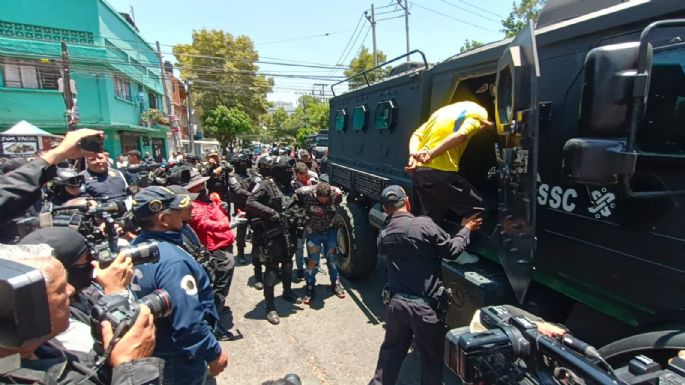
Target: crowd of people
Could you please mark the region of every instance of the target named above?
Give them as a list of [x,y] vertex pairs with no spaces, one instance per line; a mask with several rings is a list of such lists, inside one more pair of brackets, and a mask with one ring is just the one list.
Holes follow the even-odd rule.
[[[263,290],[266,306],[265,319],[276,326],[280,321],[274,301],[276,282],[283,283],[283,299],[295,303],[309,303],[314,296],[314,277],[320,258],[320,247],[327,253],[332,292],[343,299],[345,294],[335,269],[333,218],[343,195],[340,190],[318,181],[318,167],[304,150],[295,158],[287,155],[261,156],[255,168],[248,153],[237,153],[225,159],[217,152],[210,152],[204,161],[190,154],[161,167],[134,150],[114,163],[106,152],[88,152],[78,145],[85,139],[104,135],[98,131],[83,129],[67,133],[61,144],[29,161],[6,166],[0,179],[0,207],[3,212],[0,257],[33,266],[45,275],[50,296],[51,334],[16,349],[0,347],[0,357],[21,354],[20,368],[0,374],[1,379],[21,383],[29,370],[36,376],[45,376],[53,359],[65,367],[56,377],[56,383],[131,383],[204,384],[207,373],[215,377],[227,367],[228,355],[219,342],[243,338],[238,330],[231,330],[228,302],[235,264],[247,264],[246,239],[251,236],[255,289]],[[136,320],[125,334],[112,339],[116,332],[105,320],[99,326],[92,310],[116,295],[133,304],[135,300],[156,294],[162,289],[172,308],[167,316],[159,316],[141,302]],[[131,250],[152,245],[158,250],[158,259],[150,263],[137,263]],[[293,274],[296,280],[307,279],[306,296],[298,296],[292,288]],[[90,331],[101,328],[100,339],[92,337]],[[298,270],[293,271],[293,257],[296,253]],[[34,244],[44,247],[36,256]]]

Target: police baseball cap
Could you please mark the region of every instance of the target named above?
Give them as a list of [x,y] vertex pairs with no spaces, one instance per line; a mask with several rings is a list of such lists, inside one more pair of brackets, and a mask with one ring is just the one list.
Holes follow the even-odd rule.
[[133,207],[133,213],[136,218],[144,218],[152,216],[165,209],[185,209],[191,205],[191,196],[184,194],[178,194],[166,187],[158,186],[151,186],[143,189],[134,196]]
[[220,155],[218,151],[215,149],[213,149],[209,151],[208,156],[218,156]]
[[399,208],[405,205],[407,197],[406,193],[403,188],[398,185],[392,185],[387,187],[382,191],[380,201],[385,206]]

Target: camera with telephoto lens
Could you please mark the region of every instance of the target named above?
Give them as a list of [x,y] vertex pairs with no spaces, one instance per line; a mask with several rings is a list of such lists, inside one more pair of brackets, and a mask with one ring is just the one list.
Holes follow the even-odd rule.
[[513,307],[494,306],[480,308],[480,322],[487,330],[480,332],[470,332],[468,327],[449,330],[446,336],[444,359],[445,364],[460,377],[464,385],[479,384],[585,384],[616,385],[669,384],[678,385],[685,384],[685,360],[676,357],[668,362],[666,368],[644,355],[634,357],[628,365],[614,370],[604,359],[595,348],[567,333],[562,336],[551,337],[540,332],[536,323],[538,318]]
[[109,321],[115,334],[122,335],[128,331],[135,322],[140,312],[140,305],[145,305],[149,308],[154,319],[162,318],[171,314],[172,308],[172,303],[168,292],[162,289],[158,289],[134,302],[130,301],[128,296],[116,294],[102,296],[91,310],[92,323],[93,327],[92,329],[93,335],[98,343],[102,343],[100,328],[99,324],[104,321]]
[[[147,242],[142,242],[134,246],[126,248],[120,250],[120,252],[124,252],[131,258],[133,265],[137,265],[147,263],[154,263],[158,262],[160,257],[159,246],[156,241],[151,241]],[[116,258],[117,254],[111,251],[108,244],[106,242],[94,245],[93,254],[102,269],[103,269],[110,265]]]

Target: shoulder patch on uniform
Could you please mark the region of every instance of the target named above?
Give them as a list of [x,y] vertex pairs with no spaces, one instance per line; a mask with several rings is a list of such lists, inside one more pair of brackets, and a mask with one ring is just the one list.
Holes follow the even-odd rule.
[[255,184],[251,192],[253,193],[257,191],[259,189],[260,185],[258,182],[257,184]]
[[232,176],[229,179],[230,182],[235,184],[236,183],[238,182],[236,178]]
[[114,177],[118,176],[116,172],[113,170],[109,170],[109,176]]
[[186,275],[181,279],[180,286],[183,289],[187,295],[191,295],[192,296],[197,295],[198,291],[198,288],[194,278],[192,275]]

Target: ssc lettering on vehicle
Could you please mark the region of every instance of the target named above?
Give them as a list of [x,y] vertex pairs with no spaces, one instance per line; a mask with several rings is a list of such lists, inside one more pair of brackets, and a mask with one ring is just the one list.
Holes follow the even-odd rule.
[[551,186],[545,183],[541,183],[538,187],[538,194],[537,201],[540,206],[547,206],[553,209],[561,209],[566,212],[573,212],[577,206],[574,200],[578,198],[578,194],[576,190],[572,188],[567,188],[565,189],[560,186]]

